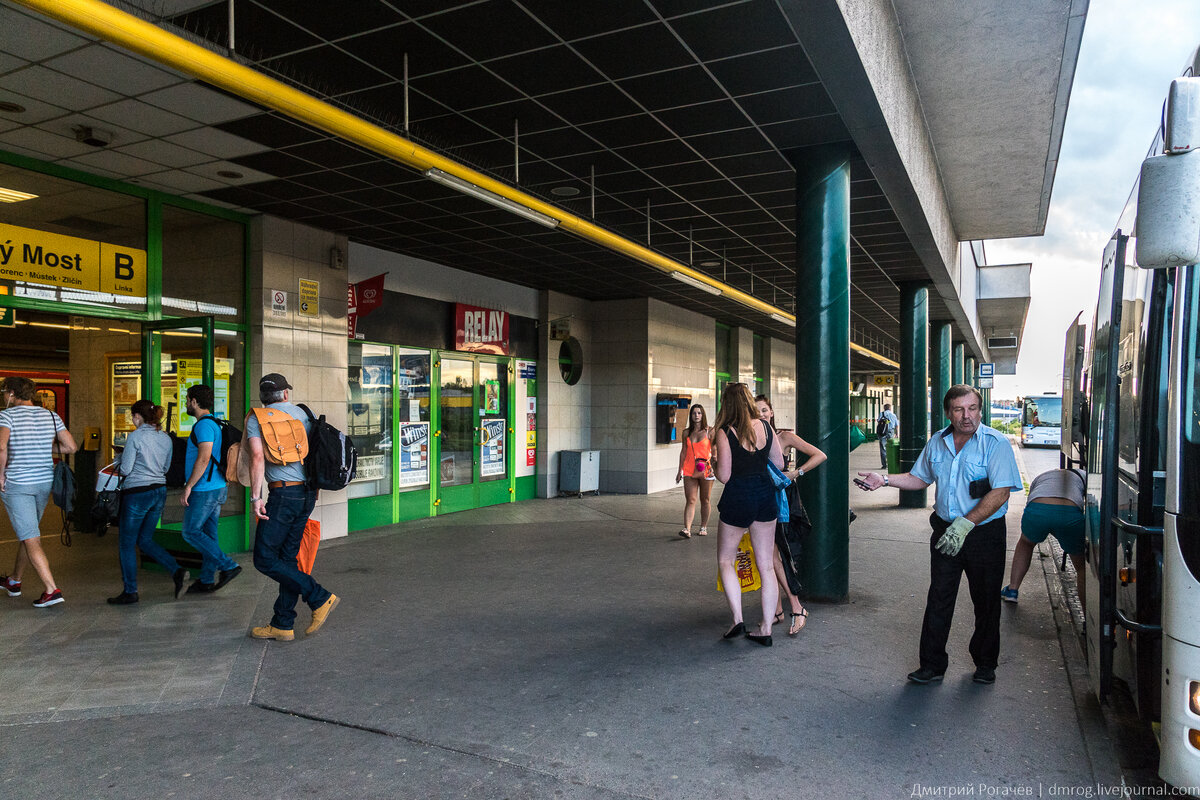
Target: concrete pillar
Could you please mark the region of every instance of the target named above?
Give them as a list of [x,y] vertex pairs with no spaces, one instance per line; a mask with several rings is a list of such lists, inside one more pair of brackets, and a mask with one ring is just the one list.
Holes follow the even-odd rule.
[[982,389],[981,392],[983,398],[982,407],[982,423],[990,428],[992,421],[991,416],[991,389]]
[[[900,473],[908,472],[929,439],[927,404],[928,376],[928,291],[924,283],[904,282],[900,284],[900,388],[899,405]],[[900,507],[922,508],[927,505],[926,490],[900,492]]]
[[849,287],[850,149],[843,145],[827,145],[800,150],[791,156],[796,170],[796,375],[806,388],[797,392],[796,419],[798,434],[828,454],[826,465],[800,481],[800,494],[814,524],[806,548],[803,581],[809,599],[842,602],[848,598],[849,576],[848,518],[849,424]]
[[951,386],[964,383],[964,364],[965,346],[961,342],[953,345]]
[[939,322],[934,324],[932,331],[930,357],[930,399],[931,429],[938,430],[946,427],[949,423],[944,414],[942,401],[946,392],[951,385],[952,365],[951,338],[951,324],[947,322]]
[[964,363],[964,370],[963,383],[973,387],[976,385],[976,361],[974,356],[966,356]]

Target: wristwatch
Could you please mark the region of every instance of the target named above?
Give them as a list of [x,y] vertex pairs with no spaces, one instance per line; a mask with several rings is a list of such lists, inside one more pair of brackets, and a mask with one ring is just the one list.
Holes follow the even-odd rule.
[[805,470],[802,468],[797,468],[797,477],[801,477],[805,474]]
[[885,474],[881,477],[883,477],[883,486],[887,487],[891,484],[890,483],[888,475]]

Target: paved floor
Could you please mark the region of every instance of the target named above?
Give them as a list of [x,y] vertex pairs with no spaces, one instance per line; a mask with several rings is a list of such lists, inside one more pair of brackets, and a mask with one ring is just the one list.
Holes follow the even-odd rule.
[[[1005,606],[1001,662],[995,686],[971,684],[969,601],[964,583],[950,645],[951,665],[944,685],[917,688],[903,679],[913,667],[928,575],[927,511],[896,509],[894,493],[853,494],[858,520],[851,528],[851,601],[840,605],[813,605],[807,629],[793,639],[777,626],[774,648],[720,640],[729,616],[715,585],[716,537],[679,539],[682,494],[677,490],[660,494],[535,501],[415,522],[327,543],[317,559],[316,576],[344,600],[319,635],[287,644],[250,641],[246,628],[269,617],[273,586],[250,568],[218,595],[174,601],[165,575],[144,574],[140,606],[112,609],[103,600],[119,588],[114,538],[79,536],[70,551],[46,542],[68,602],[48,610],[31,609],[32,596],[0,600],[0,686],[4,687],[0,784],[6,796],[109,797],[832,798],[904,798],[969,789],[977,796],[1119,782],[1094,704],[1080,688],[1080,655],[1058,605],[1063,601],[1049,558],[1026,579],[1019,606]],[[851,454],[854,468],[874,467],[871,447]],[[1010,546],[1016,540],[1021,498],[1010,513]],[[757,620],[757,595],[746,595],[747,620]],[[12,544],[0,544],[0,565],[12,557]]]

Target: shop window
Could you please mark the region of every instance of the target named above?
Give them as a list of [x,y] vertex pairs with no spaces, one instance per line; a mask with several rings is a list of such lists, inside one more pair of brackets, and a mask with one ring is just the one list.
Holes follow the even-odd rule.
[[348,369],[349,397],[347,432],[354,442],[359,454],[357,477],[348,489],[348,497],[364,497],[390,493],[392,488],[393,355],[391,347],[351,342],[349,346],[349,365]]
[[245,251],[245,226],[239,223],[181,209],[168,205],[163,208],[163,228],[162,306],[164,315],[178,317],[211,316],[218,320],[233,322],[242,321]]
[[0,163],[0,187],[29,195],[26,199],[0,204],[0,241],[5,247],[0,256],[5,271],[0,277],[0,285],[17,297],[140,311],[146,309],[147,261],[146,203],[143,199],[62,179]]

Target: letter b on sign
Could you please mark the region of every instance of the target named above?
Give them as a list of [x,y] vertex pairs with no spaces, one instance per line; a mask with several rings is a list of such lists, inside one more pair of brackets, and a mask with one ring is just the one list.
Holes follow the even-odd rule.
[[146,297],[146,251],[131,248],[127,248],[101,243],[100,264],[101,275],[100,291],[114,294],[137,297]]

